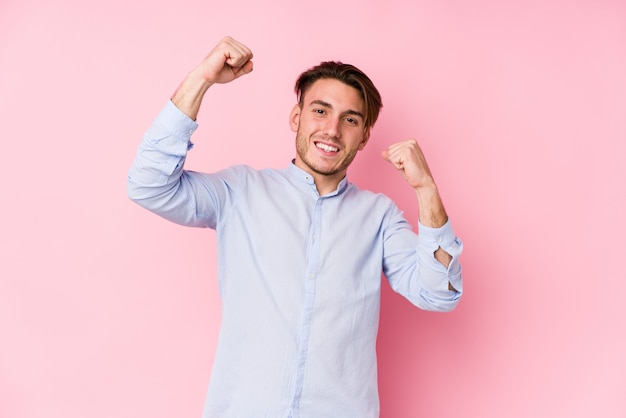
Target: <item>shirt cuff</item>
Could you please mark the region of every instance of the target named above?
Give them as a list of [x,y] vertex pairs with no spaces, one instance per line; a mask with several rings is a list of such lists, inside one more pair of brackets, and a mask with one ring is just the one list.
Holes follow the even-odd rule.
[[458,239],[453,231],[449,218],[448,221],[442,226],[438,228],[428,227],[418,221],[418,229],[421,245],[433,250],[434,251],[440,247],[444,249],[459,245]]
[[461,268],[459,262],[459,257],[463,250],[463,243],[455,234],[451,226],[450,219],[442,227],[436,228],[428,227],[418,222],[418,236],[421,248],[426,251],[434,257],[434,252],[440,247],[453,258],[446,269],[449,279],[455,289],[461,291],[462,285],[460,277]]
[[188,150],[192,148],[191,136],[198,129],[198,124],[183,112],[169,99],[166,104],[156,118],[155,122],[170,133],[174,137],[185,142]]

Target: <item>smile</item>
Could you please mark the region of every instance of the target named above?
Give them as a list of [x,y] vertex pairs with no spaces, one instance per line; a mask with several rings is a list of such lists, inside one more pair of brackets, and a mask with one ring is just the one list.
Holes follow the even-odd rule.
[[338,148],[333,146],[317,142],[316,141],[315,146],[318,148],[326,152],[337,152],[338,150]]

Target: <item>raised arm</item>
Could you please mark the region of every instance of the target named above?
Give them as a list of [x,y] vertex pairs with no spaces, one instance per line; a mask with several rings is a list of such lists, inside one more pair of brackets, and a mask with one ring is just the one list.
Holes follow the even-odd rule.
[[222,39],[198,66],[187,75],[172,97],[172,102],[191,119],[196,120],[204,94],[214,83],[227,83],[241,76],[249,73],[253,70],[252,53],[250,49],[243,44],[227,36]]
[[[395,143],[382,153],[383,158],[392,164],[415,191],[419,205],[420,223],[428,228],[439,228],[447,223],[448,217],[436,185],[424,155],[416,140],[411,139],[406,141]],[[434,253],[434,257],[447,269],[452,259],[451,255],[439,247]],[[455,290],[450,283],[449,286],[450,290]]]
[[188,74],[146,132],[138,148],[137,154],[128,174],[127,187],[129,198],[145,208],[167,219],[187,226],[214,227],[217,209],[213,196],[220,191],[211,182],[211,178],[205,174],[183,170],[187,152],[191,147],[191,136],[198,126],[195,120],[206,92],[214,83],[227,83],[252,71],[252,53],[246,46],[229,37],[225,37],[217,44],[200,64]]

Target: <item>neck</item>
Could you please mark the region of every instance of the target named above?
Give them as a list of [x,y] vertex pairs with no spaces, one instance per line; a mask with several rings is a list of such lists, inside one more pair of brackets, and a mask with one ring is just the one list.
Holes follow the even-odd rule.
[[294,163],[298,167],[309,174],[313,178],[317,191],[320,196],[326,195],[335,191],[341,181],[346,175],[346,170],[337,173],[329,174],[325,174],[314,171],[310,167],[295,159]]

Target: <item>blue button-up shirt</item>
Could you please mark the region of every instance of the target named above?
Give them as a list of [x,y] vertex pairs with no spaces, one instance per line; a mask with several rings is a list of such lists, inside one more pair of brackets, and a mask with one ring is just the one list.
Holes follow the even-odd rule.
[[[222,308],[220,335],[203,417],[288,417],[292,418],[351,417],[379,417],[379,405],[377,385],[376,348],[382,273],[393,288],[421,309],[449,312],[458,303],[462,290],[461,269],[458,259],[463,247],[448,223],[440,228],[428,228],[420,224],[418,235],[389,197],[360,189],[344,178],[333,193],[319,197],[312,176],[291,163],[287,168],[258,170],[245,166],[235,166],[210,174],[182,170],[196,124],[169,101],[144,136],[136,158],[129,172],[128,193],[134,201],[169,220],[185,225],[216,229],[218,245],[218,277]],[[433,253],[440,246],[453,256],[447,269],[434,258]],[[448,282],[458,291],[449,291]]]

